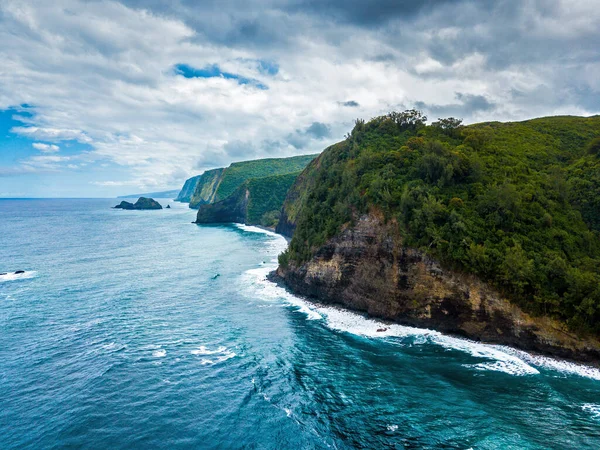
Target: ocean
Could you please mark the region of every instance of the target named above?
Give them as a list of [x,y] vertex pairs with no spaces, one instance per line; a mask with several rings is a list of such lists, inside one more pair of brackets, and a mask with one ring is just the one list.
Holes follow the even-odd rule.
[[427,449],[600,449],[600,370],[537,356],[505,347],[479,344],[432,331],[382,323],[335,307],[312,304],[265,280],[288,243],[277,234],[244,225],[200,226],[192,224],[195,214],[184,204],[159,199],[173,208],[156,211],[125,211],[112,209],[117,199],[36,199],[28,200],[0,200],[0,272],[11,272],[0,276],[0,449],[43,449],[66,448],[101,449],[341,449],[364,448]]

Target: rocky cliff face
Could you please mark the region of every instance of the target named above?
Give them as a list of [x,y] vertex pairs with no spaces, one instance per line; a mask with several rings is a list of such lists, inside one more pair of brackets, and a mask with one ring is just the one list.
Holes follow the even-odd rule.
[[248,200],[250,195],[248,189],[244,189],[239,191],[239,195],[233,195],[222,201],[216,203],[200,205],[195,223],[199,224],[218,223],[246,223]]
[[190,202],[191,198],[194,193],[198,183],[202,175],[198,175],[190,178],[186,180],[182,188],[179,192],[175,200],[179,202],[188,203]]
[[189,207],[195,209],[199,208],[200,205],[207,204],[214,202],[217,189],[222,179],[222,175],[225,169],[221,168],[206,171],[202,174],[196,183],[195,189],[189,201]]
[[405,247],[396,225],[384,224],[382,219],[372,214],[361,217],[354,228],[345,230],[322,246],[311,260],[299,266],[292,264],[278,268],[277,274],[287,286],[297,293],[327,303],[335,303],[380,318],[408,325],[431,328],[481,341],[510,345],[518,348],[596,364],[600,361],[600,342],[591,338],[578,338],[552,319],[532,317],[475,277],[447,270],[418,250]]

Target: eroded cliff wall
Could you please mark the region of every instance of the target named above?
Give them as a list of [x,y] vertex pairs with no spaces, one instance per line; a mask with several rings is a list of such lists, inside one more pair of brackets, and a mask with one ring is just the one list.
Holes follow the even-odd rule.
[[445,269],[420,251],[404,246],[398,226],[392,223],[385,224],[382,218],[373,213],[361,217],[353,228],[347,228],[320,248],[312,259],[298,266],[291,262],[278,267],[277,275],[296,293],[327,303],[335,303],[380,318],[408,325],[430,328],[488,342],[510,345],[519,348],[597,364],[600,359],[600,343],[592,338],[579,338],[567,330],[564,325],[551,319],[531,317],[474,276],[468,275]]

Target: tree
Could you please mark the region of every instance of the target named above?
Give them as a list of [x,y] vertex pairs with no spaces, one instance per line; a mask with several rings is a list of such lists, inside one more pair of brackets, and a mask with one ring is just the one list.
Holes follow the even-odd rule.
[[388,118],[393,120],[396,124],[401,130],[415,130],[425,125],[427,118],[422,112],[415,109],[411,109],[403,112],[392,112],[387,115]]
[[600,156],[600,137],[597,137],[591,141],[587,146],[587,149],[588,153],[593,154],[597,156]]
[[454,136],[456,134],[456,130],[462,125],[462,119],[458,119],[453,117],[447,118],[438,118],[438,121],[432,123],[433,127],[439,128],[446,134],[450,136]]

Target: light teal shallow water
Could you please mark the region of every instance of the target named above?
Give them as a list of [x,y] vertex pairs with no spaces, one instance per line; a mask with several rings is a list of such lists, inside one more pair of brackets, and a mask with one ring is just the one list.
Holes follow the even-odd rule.
[[0,449],[92,448],[266,448],[422,448],[493,449],[600,448],[600,372],[508,349],[473,343],[424,330],[392,325],[386,333],[376,333],[382,325],[355,314],[304,302],[264,279],[286,242],[281,237],[248,227],[191,225],[195,213],[179,203],[163,211],[122,211],[109,209],[116,200],[0,200],[0,272],[26,269],[25,276],[0,276]]

